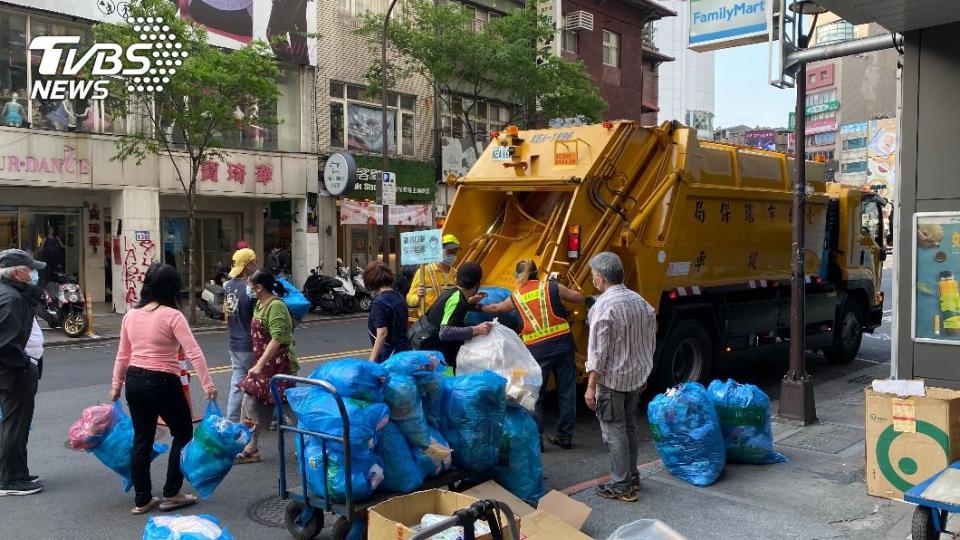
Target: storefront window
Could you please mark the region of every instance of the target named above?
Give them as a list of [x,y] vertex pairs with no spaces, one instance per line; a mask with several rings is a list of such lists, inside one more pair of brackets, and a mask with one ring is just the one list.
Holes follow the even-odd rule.
[[[373,98],[365,93],[365,88],[337,83],[330,83],[331,96],[330,117],[331,123],[330,144],[332,148],[346,148],[355,150],[380,153],[382,145],[382,113],[379,103],[373,102]],[[390,152],[396,156],[398,135],[400,140],[400,155],[415,156],[415,129],[414,110],[416,102],[415,96],[388,93],[387,102],[389,103],[387,119],[388,141]],[[396,121],[398,108],[400,112],[400,122]]]
[[[32,99],[32,127],[60,131],[96,131],[96,115],[90,99]],[[91,39],[90,27],[30,16],[30,37],[37,36],[81,36],[81,45],[90,43]],[[42,51],[31,51],[32,81],[41,81],[46,78],[38,72]]]
[[27,43],[26,22],[26,17],[0,10],[0,120],[4,126],[20,127],[28,121],[28,97],[29,93],[26,63],[26,47]]
[[[197,286],[215,278],[220,265],[229,266],[236,243],[241,239],[241,217],[237,215],[202,215],[195,219],[194,235],[195,241],[194,245],[195,267],[198,271],[194,281]],[[188,272],[186,263],[187,251],[187,218],[182,216],[172,216],[162,218],[163,258],[164,262],[178,268],[186,288]]]
[[22,208],[0,208],[0,249],[22,249],[33,254],[36,259],[47,263],[48,268],[40,273],[41,284],[45,284],[56,271],[79,277],[80,267],[80,250],[82,243],[79,213],[77,209],[65,208]]

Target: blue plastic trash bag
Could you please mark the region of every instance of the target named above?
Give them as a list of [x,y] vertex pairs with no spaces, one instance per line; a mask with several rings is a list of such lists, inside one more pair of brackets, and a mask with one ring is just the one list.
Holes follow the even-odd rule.
[[413,377],[417,384],[422,400],[423,409],[428,421],[431,425],[438,426],[443,413],[441,405],[442,391],[441,379],[447,366],[442,353],[435,351],[424,351],[406,351],[394,354],[382,364],[390,375],[405,375]]
[[[344,453],[332,449],[328,443],[327,456],[327,469],[326,482],[322,473],[324,469],[322,444],[319,439],[307,436],[305,440],[303,452],[306,456],[307,486],[310,493],[325,499],[325,493],[329,490],[331,502],[344,502],[346,498],[346,466]],[[351,455],[351,491],[353,500],[362,500],[371,496],[384,480],[384,470],[383,463],[377,455],[372,452],[363,456]],[[299,444],[297,444],[298,470],[302,459]]]
[[412,448],[415,460],[418,468],[425,478],[434,478],[450,470],[453,464],[452,455],[452,450],[437,428],[429,425],[429,430],[430,442],[426,448]]
[[385,401],[390,409],[390,416],[391,420],[406,438],[409,444],[417,448],[425,448],[429,443],[429,436],[428,427],[421,403],[421,398],[416,384],[413,378],[402,375],[393,375],[388,382],[385,393]]
[[397,427],[391,422],[379,433],[376,454],[383,461],[384,477],[379,489],[399,493],[411,493],[422,485],[425,474],[419,469],[412,450],[406,439]]
[[[116,421],[114,425],[104,436],[98,445],[89,450],[102,463],[122,477],[124,491],[128,491],[133,487],[131,464],[131,453],[133,448],[134,436],[132,422],[129,416],[124,411],[118,399],[114,404],[116,415]],[[169,446],[155,441],[151,455],[151,461],[168,450]]]
[[209,497],[233,467],[235,458],[251,440],[251,430],[244,425],[232,422],[224,418],[216,401],[208,401],[204,417],[195,429],[193,438],[184,448],[181,454],[181,471],[202,499]]
[[365,360],[355,359],[342,359],[323,363],[310,374],[307,378],[326,381],[333,385],[341,396],[359,399],[375,403],[382,403],[384,399],[384,389],[388,376],[387,371],[379,364]]
[[[322,389],[306,387],[289,388],[286,393],[289,404],[297,416],[300,428],[336,437],[343,436],[343,425],[335,397]],[[375,444],[376,432],[384,427],[389,419],[389,409],[384,403],[373,403],[351,398],[342,398],[348,416],[350,436],[350,449],[355,454],[372,454]],[[328,447],[342,451],[340,443],[330,442]]]
[[149,518],[143,532],[142,540],[234,540],[226,528],[222,526],[217,518],[206,514],[186,516],[178,515],[168,516],[155,516]]
[[[483,322],[492,321],[496,318],[502,324],[518,332],[521,327],[520,317],[515,308],[513,311],[505,314],[486,314],[481,312],[473,311],[468,312],[465,321],[466,326],[473,326]],[[480,287],[479,292],[488,294],[485,298],[480,301],[481,306],[499,303],[511,297],[512,294],[510,290],[500,287]]]
[[278,276],[277,281],[283,285],[286,290],[286,294],[280,298],[287,306],[293,318],[297,321],[301,321],[308,312],[311,304],[301,291],[286,279]]
[[443,392],[442,407],[446,414],[441,426],[440,431],[453,450],[453,463],[457,468],[477,472],[484,472],[490,470],[497,464],[503,435],[503,421],[506,405],[505,392],[506,380],[490,370],[476,373],[443,379]]
[[717,412],[725,444],[727,461],[755,464],[768,464],[786,462],[788,458],[774,450],[769,404],[769,397],[755,385],[738,383],[730,378],[725,382],[716,379],[709,385],[708,392]]
[[692,382],[682,384],[656,396],[648,406],[648,418],[657,450],[666,469],[675,476],[696,486],[707,486],[715,482],[723,470],[725,462],[725,452],[722,434],[716,411],[704,387],[700,383]]
[[531,415],[523,408],[516,406],[508,406],[504,416],[503,439],[500,455],[500,461],[494,469],[494,475],[497,482],[517,497],[534,506],[546,492],[543,475],[538,425]]

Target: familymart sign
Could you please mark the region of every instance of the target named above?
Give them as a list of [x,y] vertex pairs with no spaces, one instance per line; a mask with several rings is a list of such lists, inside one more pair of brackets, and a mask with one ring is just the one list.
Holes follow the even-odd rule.
[[688,48],[701,52],[766,41],[768,33],[767,0],[749,0],[745,1],[727,0],[690,0],[689,39]]

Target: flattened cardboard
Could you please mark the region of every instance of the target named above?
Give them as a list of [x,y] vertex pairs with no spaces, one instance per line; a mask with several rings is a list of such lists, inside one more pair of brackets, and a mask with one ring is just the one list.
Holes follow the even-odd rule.
[[475,497],[480,500],[490,499],[500,501],[507,504],[515,516],[522,518],[532,513],[536,510],[531,507],[515,496],[496,482],[491,480],[463,492],[463,494]]
[[[406,540],[416,534],[411,528],[419,524],[423,515],[428,514],[452,515],[456,511],[468,507],[479,500],[472,496],[435,489],[394,497],[368,509],[368,537],[372,539]],[[492,534],[477,536],[477,540],[492,540]],[[506,519],[501,515],[502,522],[506,523]]]
[[520,529],[522,540],[590,540],[591,537],[587,536],[558,517],[543,510],[538,510],[522,518]]
[[585,504],[575,500],[556,490],[552,490],[539,500],[538,510],[552,514],[565,522],[579,531],[587,520],[593,509]]

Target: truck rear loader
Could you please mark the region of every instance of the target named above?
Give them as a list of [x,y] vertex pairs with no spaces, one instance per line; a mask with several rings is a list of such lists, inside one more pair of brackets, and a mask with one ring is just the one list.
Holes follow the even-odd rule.
[[[658,334],[652,386],[659,389],[688,380],[708,381],[715,369],[768,353],[788,351],[793,219],[805,219],[806,345],[810,350],[821,350],[831,362],[846,363],[856,356],[864,331],[872,331],[882,320],[883,297],[880,286],[883,249],[882,198],[857,188],[825,182],[823,164],[807,164],[805,215],[792,215],[793,159],[784,154],[696,140],[696,132],[675,122],[647,128],[629,120],[577,127],[522,131],[512,126],[496,134],[469,173],[461,179],[443,230],[462,239],[461,261],[475,261],[483,267],[485,284],[513,289],[515,263],[524,258],[534,258],[542,278],[553,278],[587,295],[594,294],[588,260],[600,251],[615,251],[624,262],[626,285],[641,294],[657,311]],[[578,366],[582,373],[588,331],[584,306],[568,306],[578,349]]]

